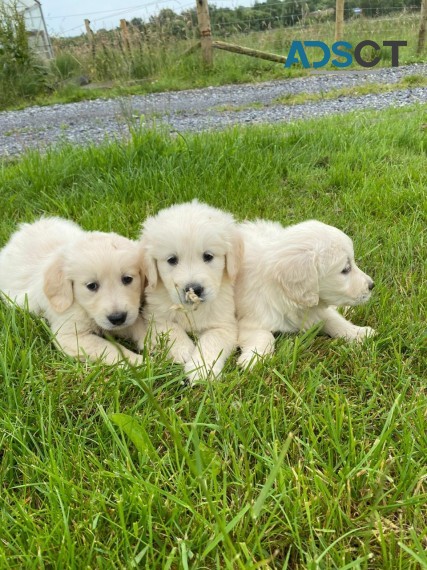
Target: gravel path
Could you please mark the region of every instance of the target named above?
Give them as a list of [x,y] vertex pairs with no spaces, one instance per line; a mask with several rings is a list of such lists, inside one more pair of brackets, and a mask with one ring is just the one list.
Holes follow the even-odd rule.
[[365,84],[394,84],[409,75],[427,76],[427,63],[414,65],[366,71],[338,72],[255,84],[235,85],[128,97],[117,99],[97,100],[45,107],[33,107],[19,111],[0,112],[0,156],[6,157],[19,154],[28,148],[41,148],[64,141],[80,144],[100,142],[106,138],[128,136],[129,126],[152,121],[168,125],[171,131],[197,131],[222,128],[238,123],[247,124],[274,123],[367,109],[383,109],[389,107],[399,107],[416,103],[427,103],[427,88],[404,88],[387,93],[358,96],[350,96],[295,105],[278,104],[275,99],[298,94],[322,94],[332,90],[359,86]]

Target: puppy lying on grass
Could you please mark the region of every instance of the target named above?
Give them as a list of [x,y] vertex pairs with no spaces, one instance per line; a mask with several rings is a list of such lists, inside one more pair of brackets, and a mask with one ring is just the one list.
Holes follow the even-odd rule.
[[[141,240],[148,281],[143,317],[152,324],[154,337],[167,333],[170,354],[174,361],[183,364],[188,378],[192,381],[219,375],[227,358],[235,347],[237,339],[237,326],[233,293],[233,284],[236,277],[242,253],[241,242],[233,216],[205,204],[194,201],[166,208],[144,222]],[[198,337],[195,344],[186,332],[193,333]]]
[[3,293],[2,297],[45,317],[49,323],[59,347],[67,354],[74,357],[86,357],[92,360],[102,358],[107,364],[113,364],[125,358],[134,365],[142,364],[142,356],[101,337],[104,333],[141,342],[146,329],[139,313],[144,281],[142,258],[138,244],[114,233],[86,232],[74,223],[63,219],[53,217],[42,219],[31,224],[23,224],[0,252],[0,289]]
[[274,350],[273,332],[295,332],[308,329],[322,322],[322,330],[328,335],[335,338],[343,338],[349,341],[359,341],[374,333],[373,329],[354,325],[336,311],[335,307],[361,304],[369,300],[374,284],[372,279],[360,270],[355,263],[352,240],[339,229],[317,221],[312,220],[285,228],[278,223],[261,221],[243,223],[239,227],[244,244],[244,258],[236,282],[235,296],[239,330],[239,344],[241,352],[238,362],[244,368],[254,364],[258,356],[272,354]]

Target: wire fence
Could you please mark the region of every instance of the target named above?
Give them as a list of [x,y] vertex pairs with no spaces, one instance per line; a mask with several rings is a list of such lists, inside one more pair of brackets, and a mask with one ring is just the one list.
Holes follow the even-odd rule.
[[[200,37],[197,15],[193,2],[182,2],[179,13],[169,8],[163,8],[147,19],[135,16],[131,7],[113,13],[114,16],[129,14],[131,19],[120,18],[112,29],[96,28],[94,20],[88,26],[89,32],[74,37],[58,38],[53,43],[57,55],[71,56],[81,63],[88,75],[99,80],[122,78],[141,79],[155,75],[159,69],[166,67],[183,67],[187,59],[197,57],[197,47]],[[321,10],[312,10],[305,0],[288,0],[258,3],[251,7],[237,6],[237,8],[221,7],[227,0],[217,0],[215,5],[210,6],[210,23],[213,39],[236,43],[246,48],[284,55],[293,40],[320,40],[330,44],[334,42],[335,24],[335,10],[328,8]],[[366,5],[366,0],[363,9],[346,6],[344,14],[344,38],[354,45],[365,39],[376,41],[380,45],[387,40],[406,40],[408,44],[405,53],[406,61],[411,62],[417,55],[417,40],[420,23],[420,7],[394,5],[381,8],[376,5]],[[236,61],[239,56],[221,53],[221,58],[232,57]],[[163,6],[162,0],[156,0],[155,7]],[[188,63],[189,70],[192,64]]]

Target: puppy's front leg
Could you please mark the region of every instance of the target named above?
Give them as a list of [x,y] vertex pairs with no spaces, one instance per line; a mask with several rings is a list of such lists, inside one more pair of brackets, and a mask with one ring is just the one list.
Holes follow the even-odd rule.
[[94,334],[89,333],[73,334],[63,334],[57,333],[56,340],[60,348],[67,354],[74,357],[85,358],[92,360],[100,359],[109,365],[116,364],[124,359],[133,365],[142,365],[143,361],[143,357],[131,351],[120,345],[115,344]]
[[177,323],[169,321],[155,322],[155,331],[156,335],[164,334],[168,335],[168,341],[169,353],[172,359],[175,363],[184,364],[190,359],[195,347],[194,344],[187,334],[185,330]]
[[329,307],[329,308],[321,311],[322,315],[319,317],[324,322],[322,329],[324,332],[333,338],[343,338],[349,341],[354,341],[359,342],[366,338],[374,335],[375,333],[374,329],[367,327],[360,327],[347,320],[333,308]]
[[237,340],[237,330],[235,326],[226,328],[213,328],[208,330],[201,334],[192,355],[190,359],[185,365],[185,371],[190,382],[194,382],[201,379],[205,379],[211,376],[215,377],[219,376],[224,366],[226,360],[236,346]]
[[241,354],[237,362],[239,366],[246,369],[250,369],[259,361],[261,357],[273,354],[275,341],[273,335],[269,330],[248,328],[242,321],[239,324],[239,331],[238,344],[241,349]]

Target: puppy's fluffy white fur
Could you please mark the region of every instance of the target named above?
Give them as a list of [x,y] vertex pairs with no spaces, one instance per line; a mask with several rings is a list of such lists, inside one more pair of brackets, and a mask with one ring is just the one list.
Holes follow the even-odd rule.
[[[199,202],[194,201],[166,208],[144,222],[141,239],[148,280],[144,316],[154,327],[154,336],[165,333],[169,335],[170,354],[175,362],[182,363],[190,381],[219,375],[227,358],[237,343],[237,326],[233,293],[233,283],[236,277],[242,254],[241,240],[233,217],[229,214]],[[196,344],[188,337],[187,332],[197,334]]]
[[112,364],[126,357],[132,364],[142,364],[142,357],[101,337],[104,332],[124,338],[128,337],[138,341],[145,336],[145,328],[139,311],[144,280],[141,252],[138,244],[114,233],[86,232],[73,222],[54,217],[42,219],[31,224],[23,224],[0,252],[0,290],[12,301],[47,319],[54,333],[58,345],[67,355],[100,359]]
[[373,333],[372,328],[355,326],[336,311],[334,307],[361,304],[369,299],[373,285],[372,279],[360,270],[355,263],[352,240],[338,229],[315,220],[311,220],[285,228],[278,223],[267,221],[259,221],[240,224],[239,229],[244,242],[244,258],[236,283],[236,306],[239,325],[239,345],[242,353],[237,363],[244,367],[254,364],[259,356],[270,354],[275,350],[273,332],[294,332],[307,329],[322,322],[322,330],[331,337],[358,341]]

